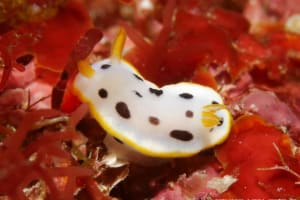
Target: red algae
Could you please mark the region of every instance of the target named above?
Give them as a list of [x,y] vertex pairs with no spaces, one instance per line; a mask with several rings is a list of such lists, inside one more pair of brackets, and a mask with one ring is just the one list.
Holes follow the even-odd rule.
[[[93,170],[75,163],[71,156],[70,152],[63,148],[61,143],[64,141],[69,141],[78,138],[79,136],[75,129],[75,127],[78,122],[85,114],[87,110],[85,106],[81,106],[79,109],[72,113],[66,130],[56,131],[47,130],[41,131],[48,126],[46,124],[44,128],[35,125],[43,120],[63,115],[61,112],[54,110],[41,110],[26,113],[21,123],[17,128],[16,132],[5,131],[6,128],[2,127],[2,128],[6,133],[0,151],[0,170],[2,175],[0,179],[0,194],[9,196],[14,199],[25,199],[25,195],[22,190],[30,185],[34,181],[43,180],[46,184],[49,190],[49,199],[72,199],[75,191],[79,186],[76,184],[81,177],[89,177],[93,174]],[[30,142],[27,138],[32,131],[40,131],[39,136],[34,140]],[[63,188],[59,188],[55,182],[55,178],[65,179],[66,181]]]
[[[246,71],[254,71],[254,75],[258,71],[263,74],[258,75],[257,81],[261,79],[268,84],[281,81],[294,74],[299,74],[297,67],[298,60],[296,53],[299,48],[299,37],[290,35],[281,31],[272,32],[259,35],[253,35],[249,33],[249,24],[240,13],[219,8],[208,9],[208,11],[189,11],[182,2],[182,7],[178,6],[174,17],[172,23],[166,26],[167,22],[162,22],[162,29],[151,42],[146,42],[141,34],[128,25],[124,25],[128,33],[130,39],[135,43],[136,47],[126,55],[126,58],[136,66],[146,78],[160,85],[177,82],[184,80],[190,80],[194,72],[200,66],[205,70],[211,64],[216,65],[219,70],[227,71],[233,80],[236,80],[240,75]],[[170,12],[168,16],[173,16]]]
[[[84,5],[81,4],[75,1],[70,1],[66,7],[61,10],[56,17],[48,21],[47,22],[45,27],[36,27],[43,29],[39,31],[43,34],[39,43],[35,46],[36,54],[41,56],[37,56],[37,62],[39,63],[39,67],[47,69],[51,71],[60,72],[64,69],[70,54],[74,47],[74,45],[79,39],[92,25],[89,17]],[[50,48],[53,51],[49,51]],[[60,58],[58,59],[52,59],[54,58]]]
[[[43,71],[48,70],[58,73],[62,71],[67,61],[68,56],[72,49],[74,44],[84,32],[88,30],[91,26],[91,22],[83,5],[75,1],[69,1],[64,8],[61,8],[57,15],[49,19],[43,21],[43,23],[39,22],[25,22],[16,26],[11,30],[1,35],[0,40],[0,63],[4,70],[0,85],[0,89],[3,89],[13,68],[23,72],[25,69],[23,65],[18,63],[18,59],[27,55],[33,55],[41,75]],[[45,81],[53,82],[59,78],[56,74],[56,78],[46,77]]]
[[[38,77],[52,88],[52,107],[56,109],[36,110],[36,107],[22,108],[19,101],[11,101],[5,96],[8,89],[1,93],[5,103],[12,102],[1,112],[0,181],[0,194],[8,196],[12,199],[25,199],[29,197],[24,188],[34,189],[33,185],[40,183],[39,188],[45,192],[47,199],[73,199],[75,191],[79,190],[75,199],[111,199],[115,196],[121,199],[141,199],[150,198],[158,194],[157,198],[174,198],[178,199],[207,197],[222,198],[299,198],[299,147],[293,141],[300,142],[298,121],[293,119],[299,116],[299,64],[300,36],[284,32],[281,25],[259,32],[251,32],[252,25],[242,15],[244,3],[237,3],[220,0],[201,1],[193,0],[173,0],[157,2],[146,18],[140,20],[136,15],[137,3],[133,1],[96,1],[101,5],[107,5],[108,12],[113,14],[94,20],[102,29],[94,28],[85,6],[77,1],[69,0],[48,17],[36,21],[26,20],[0,30],[0,66],[3,70],[0,89],[4,89],[7,81],[20,81],[10,77],[14,70],[29,72],[27,66],[33,64]],[[95,58],[106,56],[92,49],[102,37],[102,31],[105,39],[97,44],[107,50],[110,44],[110,38],[105,36],[112,29],[116,29],[116,22],[123,21],[125,17],[127,22],[121,22],[135,47],[129,50],[125,56],[146,78],[160,85],[185,81],[189,81],[209,86],[220,91],[229,106],[234,112],[234,125],[228,140],[217,148],[203,152],[190,158],[178,159],[157,167],[144,167],[133,165],[115,170],[124,176],[109,176],[114,173],[101,174],[110,167],[104,164],[105,147],[102,143],[106,133],[98,123],[87,115],[89,109],[73,96],[71,86],[72,80],[77,71],[76,66],[78,61],[85,59],[92,53]],[[206,187],[207,178],[222,177],[228,175],[237,181],[228,187],[224,193],[217,193]],[[258,116],[247,116],[254,103],[259,106]],[[234,102],[244,98],[246,104],[237,111]],[[124,18],[117,11],[132,9]],[[213,173],[207,173],[208,177],[203,178],[201,172],[209,170],[213,168]],[[258,92],[252,93],[255,88],[264,89],[264,93]],[[109,177],[110,185],[105,185],[105,177]],[[10,83],[9,88],[23,85]],[[282,103],[278,113],[271,114]],[[48,0],[30,2],[42,3]],[[93,0],[86,3],[93,6]],[[105,193],[99,189],[106,187]],[[34,79],[38,88],[40,84]],[[108,19],[102,22],[98,19]],[[116,187],[111,185],[118,183]]]
[[82,36],[73,49],[65,66],[60,76],[61,77],[54,87],[52,93],[52,100],[51,104],[52,108],[61,109],[64,111],[68,112],[72,111],[79,106],[80,102],[76,96],[72,95],[72,89],[71,85],[73,80],[74,75],[78,72],[77,67],[78,62],[85,59],[91,52],[96,43],[102,38],[102,33],[99,29],[95,28],[91,28]]
[[212,88],[217,89],[217,82],[211,74],[206,70],[200,67],[196,68],[193,75],[190,79],[191,82],[197,83],[203,85],[208,86]]
[[[179,7],[174,14],[171,9],[166,8],[165,15],[169,14],[169,18],[164,17],[162,29],[153,41],[149,43],[145,42],[141,35],[127,25],[125,25],[129,38],[136,44],[136,48],[127,54],[126,58],[136,66],[146,78],[160,85],[177,82],[183,79],[190,79],[197,68],[201,66],[205,69],[207,65],[212,63],[221,67],[228,66],[230,71],[238,67],[238,58],[232,44],[237,37],[242,33],[246,34],[248,25],[244,18],[240,14],[220,9],[216,9],[208,16],[193,14],[184,10]],[[231,74],[237,76],[241,69],[236,73]],[[170,16],[175,17],[172,22]],[[172,8],[170,1],[168,5]],[[228,19],[224,16],[228,16]]]
[[300,195],[298,185],[294,183],[300,178],[286,171],[280,170],[270,170],[270,167],[278,166],[282,165],[281,159],[274,145],[279,149],[288,166],[297,171],[300,172],[298,156],[292,153],[292,145],[290,138],[279,130],[270,125],[266,124],[262,119],[256,116],[249,116],[247,117],[242,117],[236,121],[229,137],[225,143],[216,149],[216,156],[223,166],[225,174],[229,174],[234,176],[237,178],[237,182],[233,184],[224,196],[229,195],[236,198],[281,198],[296,197]]
[[[163,84],[162,80],[168,78],[161,75],[161,67],[164,63],[163,57],[167,52],[167,46],[172,26],[172,16],[173,16],[176,4],[175,5],[176,0],[170,0],[167,4],[164,11],[163,18],[163,27],[152,44],[147,44],[138,32],[129,26],[125,25],[125,28],[128,33],[129,38],[134,42],[136,42],[137,47],[137,51],[132,51],[132,53],[127,55],[126,57],[133,65],[137,67],[140,72],[148,79],[160,85]],[[141,54],[137,53],[141,51]]]

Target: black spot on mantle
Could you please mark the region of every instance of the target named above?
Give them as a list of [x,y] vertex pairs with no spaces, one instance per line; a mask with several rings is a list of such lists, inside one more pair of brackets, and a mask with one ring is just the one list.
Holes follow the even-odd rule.
[[187,110],[185,113],[186,117],[191,118],[193,118],[194,114],[191,110]]
[[139,81],[143,81],[143,79],[139,76],[137,74],[133,74],[135,78],[139,80]]
[[157,96],[159,96],[163,94],[163,91],[158,89],[150,88],[149,89],[150,93],[152,93],[156,95]]
[[175,139],[183,141],[189,141],[193,139],[193,134],[190,133],[190,132],[183,130],[174,130],[170,132],[170,136]]
[[212,104],[220,104],[216,101],[212,101]]
[[151,124],[154,125],[159,125],[160,121],[157,117],[152,116],[151,115],[148,119]]
[[108,93],[104,88],[100,88],[102,89],[99,89],[98,94],[101,98],[107,98],[108,94]]
[[129,119],[130,117],[130,112],[126,103],[122,102],[118,102],[115,107],[115,108],[117,112],[122,118]]
[[143,97],[138,91],[134,90],[135,95],[136,95],[141,98]]
[[101,67],[101,69],[107,69],[111,67],[111,65],[109,64],[103,64]]
[[183,93],[179,94],[180,97],[186,99],[192,99],[193,97],[193,95],[189,93]]

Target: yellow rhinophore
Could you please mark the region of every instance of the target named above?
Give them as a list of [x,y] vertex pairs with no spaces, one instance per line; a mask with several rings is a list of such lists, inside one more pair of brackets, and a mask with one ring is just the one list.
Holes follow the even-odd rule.
[[77,65],[78,69],[81,74],[87,78],[91,78],[95,73],[95,72],[87,60],[81,60],[83,61],[79,61]]
[[124,29],[122,28],[120,28],[119,32],[113,44],[112,52],[111,53],[111,57],[112,59],[121,60],[122,56],[122,52],[126,38],[126,33]]

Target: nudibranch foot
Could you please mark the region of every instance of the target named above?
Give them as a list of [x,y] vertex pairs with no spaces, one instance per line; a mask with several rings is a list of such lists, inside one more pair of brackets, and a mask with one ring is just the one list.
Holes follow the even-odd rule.
[[[84,102],[88,103],[90,108],[91,113],[108,134],[108,148],[123,149],[118,151],[120,156],[131,157],[143,155],[153,158],[166,158],[185,157],[194,155],[203,150],[209,148],[222,142],[226,139],[230,131],[231,125],[231,115],[224,104],[221,96],[214,90],[208,87],[196,84],[184,82],[159,87],[155,84],[145,79],[132,65],[121,58],[123,45],[126,37],[122,28],[114,43],[111,57],[94,63],[90,65],[85,62],[79,62],[79,72],[74,81],[74,93]],[[130,150],[125,152],[123,146]],[[139,152],[134,155],[134,151]]]
[[117,160],[122,163],[126,162],[133,163],[137,165],[150,167],[155,166],[156,166],[167,163],[170,159],[154,157],[148,156],[141,153],[132,148],[121,141],[115,137],[112,136],[108,134],[104,139],[104,143],[108,149],[108,155],[112,155],[116,156]]

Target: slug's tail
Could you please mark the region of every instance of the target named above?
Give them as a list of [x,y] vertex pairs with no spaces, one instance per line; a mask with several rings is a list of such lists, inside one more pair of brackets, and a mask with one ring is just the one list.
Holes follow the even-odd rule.
[[222,124],[223,120],[223,118],[218,116],[216,113],[218,111],[223,109],[227,109],[225,105],[217,104],[211,104],[204,106],[204,107],[201,114],[202,114],[201,123],[202,121],[203,126],[209,128],[217,126]]

